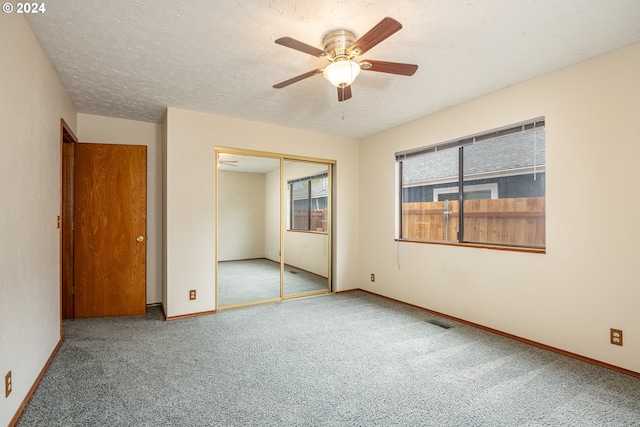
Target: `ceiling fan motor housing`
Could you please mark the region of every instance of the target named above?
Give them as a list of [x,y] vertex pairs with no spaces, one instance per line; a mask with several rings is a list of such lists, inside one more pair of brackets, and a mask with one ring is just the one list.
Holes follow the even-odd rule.
[[326,35],[323,40],[325,52],[329,55],[329,59],[334,60],[338,58],[349,58],[350,56],[349,48],[356,42],[355,34],[350,31],[341,29],[330,32]]

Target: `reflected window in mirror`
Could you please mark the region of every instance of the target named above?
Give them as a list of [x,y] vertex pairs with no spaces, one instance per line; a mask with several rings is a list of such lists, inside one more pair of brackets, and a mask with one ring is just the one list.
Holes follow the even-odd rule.
[[327,233],[328,185],[328,174],[325,172],[313,176],[309,176],[291,180],[288,181],[290,218],[289,225],[289,230],[313,232]]

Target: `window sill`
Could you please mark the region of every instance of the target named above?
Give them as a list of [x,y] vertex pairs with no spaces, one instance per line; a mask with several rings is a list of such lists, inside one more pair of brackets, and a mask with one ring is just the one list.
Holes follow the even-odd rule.
[[395,242],[403,242],[425,244],[465,247],[470,248],[480,248],[484,249],[505,251],[518,252],[542,254],[546,254],[546,248],[533,248],[529,247],[507,246],[473,243],[446,242],[442,241],[429,241],[405,239],[401,239],[395,238]]
[[326,235],[329,233],[325,232],[318,231],[302,230],[298,230],[288,229],[285,231],[289,232],[300,233],[317,234],[322,235]]

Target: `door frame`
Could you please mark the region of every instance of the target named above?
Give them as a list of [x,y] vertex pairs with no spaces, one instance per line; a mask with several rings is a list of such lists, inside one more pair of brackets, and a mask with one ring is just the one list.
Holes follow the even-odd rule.
[[[74,186],[75,174],[75,150],[78,143],[78,138],[65,120],[61,117],[60,126],[60,211],[57,220],[57,226],[59,230],[59,250],[60,261],[59,276],[60,320],[60,339],[63,335],[62,319],[75,318],[74,253],[75,194]],[[64,155],[69,153],[70,160]],[[145,242],[148,233],[145,231]],[[145,292],[145,307],[146,305],[146,290]]]
[[[65,121],[61,118],[60,133],[60,214],[58,218],[58,227],[60,231],[60,325],[62,338],[62,318],[73,318],[73,233],[74,191],[73,178],[69,181],[66,177],[74,175],[75,145],[78,141],[77,137]],[[72,154],[70,163],[65,155],[70,149]]]
[[[279,302],[285,300],[326,294],[332,292],[333,288],[332,276],[333,256],[333,217],[334,213],[333,204],[333,169],[336,164],[335,160],[270,152],[219,146],[214,146],[214,194],[215,232],[214,246],[215,252],[214,267],[215,310],[228,309],[274,302]],[[219,233],[218,196],[219,192],[218,183],[218,160],[220,154],[231,154],[248,156],[274,158],[280,160],[280,281],[280,297],[266,300],[248,302],[219,306],[218,295],[218,273]],[[285,181],[284,161],[297,161],[323,164],[327,165],[328,185],[331,190],[327,208],[329,214],[327,228],[327,238],[328,282],[327,289],[303,294],[293,294],[288,296],[284,294],[284,279],[285,253],[284,240],[286,229],[285,195],[283,190]]]

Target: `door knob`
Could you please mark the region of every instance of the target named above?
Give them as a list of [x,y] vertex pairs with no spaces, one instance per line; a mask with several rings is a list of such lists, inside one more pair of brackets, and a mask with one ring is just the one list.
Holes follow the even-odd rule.
[[136,239],[137,242],[142,242],[144,241],[144,237],[142,236],[138,236]]

